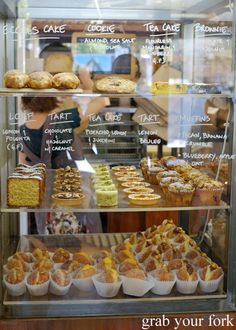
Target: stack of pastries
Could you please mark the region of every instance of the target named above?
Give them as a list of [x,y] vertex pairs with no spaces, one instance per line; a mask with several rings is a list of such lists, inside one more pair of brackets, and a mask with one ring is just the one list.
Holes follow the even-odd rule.
[[194,291],[195,291],[198,283],[199,277],[204,281],[209,281],[221,279],[223,272],[222,268],[216,264],[204,253],[200,249],[195,242],[186,234],[182,228],[178,227],[170,220],[164,220],[160,226],[153,226],[147,229],[143,232],[132,233],[129,238],[122,243],[112,248],[113,256],[118,264],[119,274],[137,279],[144,279],[149,274],[164,282],[169,281],[175,281],[174,278],[182,282],[187,286],[187,282],[196,284]]
[[56,202],[67,203],[73,202],[77,203],[83,200],[84,196],[82,189],[81,177],[79,169],[70,167],[71,166],[67,166],[64,168],[60,168],[56,170],[56,174],[54,180],[54,193],[52,197]]
[[48,89],[52,88],[61,89],[76,89],[80,85],[80,81],[78,77],[74,73],[70,72],[66,72],[60,73],[53,75],[46,71],[36,71],[28,75],[18,70],[11,70],[6,72],[4,76],[4,83],[5,87],[10,88],[19,89],[23,88],[42,89]]
[[42,200],[45,188],[46,178],[46,168],[45,164],[40,163],[33,166],[22,164],[18,164],[13,173],[8,177],[7,184],[7,205],[10,207],[38,207]]
[[215,180],[208,175],[194,168],[184,160],[171,156],[170,156],[159,159],[149,159],[145,158],[141,160],[140,165],[144,178],[152,184],[160,185],[161,188],[168,201],[176,205],[217,205],[220,203],[224,185],[219,181]]
[[118,203],[118,192],[115,186],[112,178],[110,173],[110,169],[108,165],[104,164],[95,164],[94,163],[93,168],[95,172],[96,173],[92,174],[91,178],[95,192],[96,204],[101,207],[107,207],[116,206]]

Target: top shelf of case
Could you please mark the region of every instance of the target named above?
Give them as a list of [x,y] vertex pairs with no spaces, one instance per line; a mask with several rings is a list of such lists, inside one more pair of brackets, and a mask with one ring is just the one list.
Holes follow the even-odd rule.
[[216,97],[233,98],[233,94],[231,92],[213,93],[201,93],[203,92],[195,93],[161,93],[155,94],[144,92],[140,92],[129,94],[107,93],[102,93],[82,90],[80,89],[69,89],[65,90],[49,89],[39,89],[39,90],[27,88],[18,89],[4,88],[0,88],[0,96],[11,96],[15,97],[19,96],[24,97],[46,97],[69,96],[92,97],[98,97],[123,98],[140,98],[161,97],[165,97],[165,98],[169,96],[174,97],[212,97]]

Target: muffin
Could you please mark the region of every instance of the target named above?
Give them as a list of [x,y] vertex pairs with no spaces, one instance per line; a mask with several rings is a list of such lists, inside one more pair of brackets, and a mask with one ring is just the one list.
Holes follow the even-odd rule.
[[196,189],[194,194],[193,203],[195,205],[200,205],[198,206],[205,205],[219,205],[221,200],[222,192],[223,194],[224,187],[223,183],[220,182],[209,178],[199,178],[199,179],[196,184]]
[[170,293],[175,283],[175,276],[171,271],[170,272],[166,266],[164,266],[158,269],[153,271],[152,271],[150,275],[154,283],[154,285],[152,289],[151,290],[154,294],[163,295],[171,294]]
[[172,176],[174,177],[165,177],[161,178],[160,183],[159,181],[160,185],[160,186],[165,196],[168,196],[168,188],[171,183],[180,182],[184,183],[184,182],[180,177],[176,177]]
[[176,205],[180,206],[191,205],[193,197],[194,192],[194,188],[191,184],[179,182],[174,182],[176,183],[171,183],[168,188],[168,197],[173,204]]
[[93,264],[92,260],[88,254],[84,252],[77,252],[73,254],[73,260],[75,260],[81,264],[88,264],[92,265]]
[[200,273],[200,278],[204,281],[210,281],[215,280],[222,276],[223,272],[222,268],[213,263],[203,268],[203,269]]
[[90,277],[96,274],[96,270],[94,266],[90,265],[85,265],[81,267],[78,271],[75,276],[76,279],[82,279]]
[[162,167],[151,167],[147,169],[147,181],[151,183],[152,184],[158,185],[156,184],[158,184],[157,175],[160,173],[165,171],[166,170]]
[[47,249],[45,247],[44,249],[36,248],[33,252],[32,254],[34,258],[38,260],[47,257],[45,258],[49,258],[49,253]]
[[52,259],[55,263],[63,263],[70,259],[70,252],[62,248],[58,248],[54,253]]
[[166,171],[159,172],[156,177],[158,184],[160,183],[161,179],[168,177],[179,177],[180,179],[180,176],[178,172],[174,171],[170,171],[164,170]]

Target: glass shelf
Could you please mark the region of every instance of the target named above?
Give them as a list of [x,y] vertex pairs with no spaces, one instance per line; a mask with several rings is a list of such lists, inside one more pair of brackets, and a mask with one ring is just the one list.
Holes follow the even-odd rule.
[[209,97],[223,97],[232,98],[233,94],[229,91],[227,91],[220,93],[200,93],[202,92],[196,93],[165,93],[155,94],[144,92],[139,92],[130,94],[104,93],[86,91],[79,89],[58,90],[54,89],[39,89],[39,90],[27,88],[18,89],[4,88],[0,88],[0,96],[10,96],[40,97],[67,96],[93,97],[95,97],[125,98],[140,98],[161,97],[165,97],[165,98],[169,96],[174,97],[204,97],[204,96]]
[[79,205],[63,205],[55,204],[51,197],[53,193],[53,185],[55,170],[47,170],[46,188],[43,200],[39,208],[30,208],[24,207],[18,208],[8,207],[6,198],[7,194],[6,189],[2,194],[2,203],[1,212],[46,212],[64,210],[76,212],[137,212],[156,211],[154,212],[163,211],[177,211],[206,210],[229,209],[230,207],[227,203],[223,201],[218,205],[201,205],[179,206],[171,204],[164,196],[160,188],[160,187],[154,185],[149,186],[154,189],[154,193],[158,194],[162,197],[156,204],[147,206],[135,205],[130,203],[127,196],[123,191],[114,178],[113,181],[117,186],[118,192],[118,205],[111,207],[99,207],[96,205],[95,194],[92,184],[91,175],[86,172],[81,172],[82,191],[85,196],[83,203]]

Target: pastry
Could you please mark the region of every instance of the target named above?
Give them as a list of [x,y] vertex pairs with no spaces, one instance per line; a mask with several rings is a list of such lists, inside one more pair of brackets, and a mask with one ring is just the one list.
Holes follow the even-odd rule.
[[112,269],[116,269],[116,265],[115,261],[111,258],[107,257],[104,258],[99,260],[97,264],[98,269],[103,270]]
[[145,187],[143,186],[139,187],[135,187],[127,188],[123,190],[126,194],[134,194],[139,193],[144,194],[148,193],[149,194],[154,192],[154,189]]
[[52,259],[55,263],[63,263],[70,259],[70,252],[62,248],[58,248],[54,253]]
[[81,264],[88,264],[92,265],[93,264],[92,260],[88,254],[84,252],[77,252],[73,254],[73,260],[75,260]]
[[202,268],[206,267],[211,264],[210,260],[205,256],[199,255],[201,256],[197,256],[192,262],[192,263],[195,267]]
[[11,257],[13,258],[22,260],[27,263],[32,263],[33,261],[32,255],[29,253],[21,252],[17,252]]
[[14,269],[19,270],[25,272],[29,271],[28,270],[27,264],[22,260],[21,259],[9,258],[7,263],[6,266],[8,270]]
[[157,203],[161,198],[161,196],[157,194],[152,194],[149,193],[145,194],[132,194],[128,195],[128,198],[131,203],[139,205],[152,205]]
[[67,260],[61,267],[61,269],[65,270],[69,273],[70,273],[76,270],[80,267],[80,263],[78,261],[74,260]]
[[194,192],[194,188],[191,184],[187,183],[179,182],[173,182],[175,183],[171,183],[168,187],[168,198],[169,196],[171,202],[175,205],[180,205],[184,206],[187,205],[191,205],[193,197]]
[[137,268],[129,270],[124,274],[124,275],[129,278],[142,279],[143,281],[146,277],[144,271],[141,269],[135,269]]
[[47,258],[49,258],[49,253],[47,249],[45,248],[43,249],[37,248],[33,251],[32,255],[33,255],[35,259],[40,260],[38,259],[42,259],[46,257]]
[[111,258],[111,253],[105,250],[102,250],[92,255],[92,258],[97,262],[98,262],[103,259],[107,257],[110,258]]
[[80,205],[83,201],[85,197],[85,195],[81,193],[69,192],[60,192],[62,193],[57,193],[52,195],[52,197],[53,201],[61,205]]
[[198,180],[194,180],[195,186],[196,184],[196,189],[194,194],[193,203],[195,205],[217,205],[220,203],[222,194],[224,189],[224,185],[221,182],[204,177],[199,177]]
[[122,78],[115,76],[109,76],[104,78],[103,78],[95,82],[95,87],[97,91],[105,93],[113,93],[117,94],[122,93],[127,94],[134,93],[136,88],[136,83],[133,82],[127,79]]
[[142,181],[138,182],[125,182],[121,184],[122,187],[127,188],[145,187],[149,187],[150,185],[150,183]]
[[198,277],[196,271],[194,269],[190,264],[187,264],[185,265],[177,271],[177,278],[182,281],[197,281]]
[[135,171],[136,169],[136,167],[132,165],[116,165],[118,166],[113,166],[112,169],[113,172],[118,172]]
[[184,183],[184,182],[181,178],[177,177],[173,177],[175,176],[171,177],[165,177],[161,178],[160,183],[159,181],[160,187],[161,187],[164,194],[164,195],[168,196],[168,188],[171,183],[180,182]]
[[76,274],[75,277],[77,279],[82,279],[90,277],[96,274],[96,270],[94,266],[90,265],[85,265],[83,266],[82,266]]
[[55,282],[56,282],[57,285],[65,287],[66,286],[68,286],[71,280],[70,281],[70,277],[67,271],[62,269],[59,269],[57,270],[52,274],[51,279]]
[[120,251],[124,250],[128,250],[132,251],[132,244],[128,241],[123,241],[125,242],[121,243],[115,247],[115,252],[118,253]]
[[116,206],[118,203],[118,192],[115,188],[111,190],[109,187],[100,187],[102,188],[98,188],[95,190],[96,204],[101,207],[107,207]]
[[129,270],[136,268],[138,268],[139,270],[140,267],[138,263],[135,259],[131,258],[128,258],[124,260],[119,266],[119,271],[120,273],[124,273],[128,271]]
[[19,269],[12,269],[6,276],[6,281],[11,284],[16,284],[20,283],[24,280],[25,276],[25,275],[24,271],[23,271]]
[[200,272],[200,276],[203,281],[210,281],[218,279],[223,273],[223,272],[222,268],[217,266],[216,264],[212,263],[212,264],[207,266]]
[[34,72],[29,75],[29,79],[28,86],[29,87],[33,89],[48,89],[52,87],[52,82],[53,76],[48,72],[44,71],[40,71],[38,72]]
[[170,271],[173,270],[177,270],[183,267],[187,264],[187,261],[183,259],[172,259],[174,260],[170,260],[168,263],[168,268]]
[[80,81],[79,79],[74,73],[70,72],[62,72],[64,73],[59,73],[54,75],[53,77],[52,84],[54,88],[59,89],[75,89],[80,85]]
[[40,270],[51,271],[53,268],[53,264],[50,260],[46,258],[41,258],[43,259],[40,259],[34,263],[33,268],[35,270]]
[[31,285],[39,285],[44,283],[48,281],[49,281],[49,273],[47,271],[43,270],[35,270],[28,276],[27,283]]
[[157,175],[158,174],[165,171],[166,170],[162,167],[153,166],[153,167],[148,168],[147,171],[147,180],[152,184],[158,185],[156,184],[158,184]]
[[160,281],[172,281],[174,280],[174,276],[164,265],[163,267],[153,271],[152,273],[152,277],[153,277],[159,280]]
[[180,176],[178,172],[173,170],[174,171],[169,170],[169,171],[166,170],[164,171],[159,172],[156,176],[157,182],[159,184],[161,180],[162,179],[168,177],[180,177]]
[[26,74],[18,70],[11,70],[7,72],[6,72],[4,76],[4,85],[6,86],[4,87],[17,89],[27,87],[27,85],[29,81],[29,76]]
[[118,282],[118,272],[116,270],[112,269],[107,269],[107,270],[101,273],[98,278],[99,281],[105,283],[113,283]]
[[128,258],[133,258],[133,253],[129,250],[122,250],[118,252],[117,255],[118,260],[121,262]]

